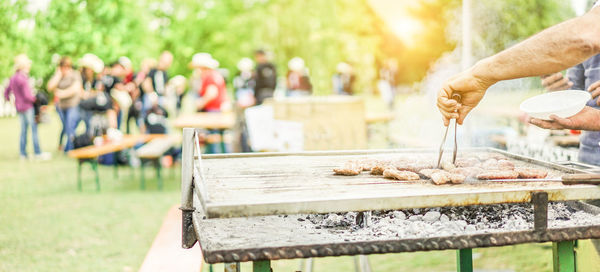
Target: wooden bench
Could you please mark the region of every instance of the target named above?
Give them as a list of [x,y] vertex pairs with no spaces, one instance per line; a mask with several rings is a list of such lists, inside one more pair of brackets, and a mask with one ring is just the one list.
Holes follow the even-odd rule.
[[224,139],[224,131],[233,128],[236,123],[236,118],[234,112],[201,112],[192,114],[179,116],[173,123],[175,128],[183,128],[187,127],[204,129],[217,131],[219,133],[210,133],[207,135],[206,144],[208,148],[206,153],[211,154],[210,150],[215,150],[219,149],[225,154],[227,151],[226,141]]
[[140,187],[142,190],[145,189],[145,183],[144,166],[146,162],[152,162],[155,166],[157,178],[158,188],[162,190],[163,183],[161,175],[161,164],[160,160],[165,152],[169,150],[176,142],[180,140],[180,135],[170,135],[161,138],[157,138],[152,140],[137,150],[136,151],[137,156],[140,158],[141,162],[140,166],[141,172],[141,178]]
[[[98,162],[97,160],[99,156],[123,150],[134,146],[138,144],[147,142],[153,139],[164,137],[166,135],[158,134],[142,134],[138,135],[124,135],[123,138],[118,141],[113,141],[104,143],[101,145],[92,145],[72,150],[68,152],[68,156],[78,160],[78,177],[77,175],[78,189],[82,191],[81,167],[84,162],[89,162],[94,170],[95,174],[96,190],[100,191],[100,186],[98,168]],[[115,176],[117,176],[117,162],[115,158],[114,162],[115,170]]]

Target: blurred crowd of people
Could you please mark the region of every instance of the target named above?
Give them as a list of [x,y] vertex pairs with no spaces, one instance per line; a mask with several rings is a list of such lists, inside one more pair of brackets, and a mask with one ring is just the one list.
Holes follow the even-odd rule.
[[[194,109],[198,112],[219,112],[232,110],[232,106],[242,111],[251,106],[260,105],[268,98],[273,97],[278,84],[278,71],[265,50],[255,50],[254,59],[242,58],[237,65],[238,71],[231,81],[235,103],[228,97],[226,73],[219,69],[219,62],[208,53],[200,53],[194,54],[189,64],[192,73],[189,79],[181,75],[171,77],[168,71],[173,61],[173,54],[168,51],[162,52],[156,59],[150,58],[142,60],[137,71],[129,57],[122,56],[111,62],[106,62],[90,52],[74,62],[68,55],[61,57],[53,74],[47,82],[46,89],[53,98],[53,103],[62,125],[59,135],[59,149],[65,152],[90,144],[94,137],[123,131],[128,134],[133,132],[133,125],[141,133],[164,134],[168,132],[167,120],[169,112],[178,116],[181,111],[183,98],[188,89],[192,93]],[[21,124],[20,152],[21,158],[27,158],[26,146],[28,130],[31,129],[35,158],[48,159],[48,153],[41,152],[37,132],[40,106],[49,103],[41,91],[34,95],[29,77],[32,62],[25,54],[16,56],[14,64],[15,72],[11,78],[4,94],[5,99],[9,100],[12,93]],[[289,60],[285,80],[285,95],[291,97],[312,95],[313,89],[308,70],[303,59],[296,57]],[[341,61],[336,68],[336,72],[332,78],[333,93],[340,95],[354,95],[355,76],[351,65]],[[251,151],[242,131],[241,151]],[[80,122],[85,126],[85,133],[75,134]],[[227,150],[212,150],[213,153],[227,152]]]

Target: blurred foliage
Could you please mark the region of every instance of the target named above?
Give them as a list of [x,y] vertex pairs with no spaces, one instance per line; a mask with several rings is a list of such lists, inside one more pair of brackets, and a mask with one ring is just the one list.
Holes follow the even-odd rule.
[[[12,56],[22,52],[28,53],[34,61],[33,76],[48,78],[56,65],[54,54],[71,56],[75,60],[87,52],[95,53],[108,64],[122,55],[130,56],[136,67],[144,57],[157,57],[161,50],[171,50],[176,58],[169,73],[189,75],[191,71],[186,66],[195,52],[209,52],[235,75],[237,60],[251,55],[256,48],[263,48],[274,53],[273,59],[282,75],[286,73],[288,60],[296,56],[303,57],[309,70],[317,94],[330,94],[331,77],[338,62],[343,61],[353,64],[357,77],[357,90],[368,91],[373,88],[379,68],[386,59],[393,58],[399,62],[398,82],[409,84],[422,79],[433,62],[445,52],[453,50],[457,39],[446,33],[449,25],[453,27],[460,16],[460,0],[424,0],[409,12],[424,25],[424,31],[416,37],[416,46],[406,46],[390,30],[370,7],[367,0],[137,0],[52,0],[46,9],[33,14],[27,12],[23,1],[0,1],[0,25],[4,31],[0,35],[0,79],[12,74]],[[474,28],[475,48],[484,53],[496,52],[517,41],[572,15],[568,3],[557,0],[511,0],[501,1],[474,1]]]
[[10,1],[0,1],[0,29],[3,31],[0,31],[0,82],[12,73],[13,58],[18,54],[25,52],[24,46],[26,42],[26,36],[19,32],[19,22],[27,22],[25,21],[29,17],[25,9],[25,5],[24,1],[18,1],[14,3]]
[[473,1],[473,50],[476,57],[482,57],[493,54],[511,46],[525,38],[530,36],[548,27],[575,16],[574,12],[571,5],[571,1],[553,0],[505,0],[501,1],[489,0],[484,0],[480,1]]

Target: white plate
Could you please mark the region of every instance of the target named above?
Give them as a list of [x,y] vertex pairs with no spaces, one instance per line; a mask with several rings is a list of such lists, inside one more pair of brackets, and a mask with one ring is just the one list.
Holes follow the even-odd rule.
[[525,100],[520,105],[520,109],[532,117],[544,120],[550,120],[550,115],[555,115],[562,118],[568,118],[580,112],[591,98],[591,94],[589,92],[580,90],[567,90],[561,91],[551,92],[535,96]]

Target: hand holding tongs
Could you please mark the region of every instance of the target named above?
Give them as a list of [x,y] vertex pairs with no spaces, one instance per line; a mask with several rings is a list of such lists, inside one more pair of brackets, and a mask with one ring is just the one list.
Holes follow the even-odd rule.
[[[443,148],[446,141],[447,136],[450,125],[448,125],[444,134],[439,150],[439,154],[437,164],[437,168],[441,168],[441,161],[443,154],[444,150]],[[454,146],[452,164],[454,164],[456,159],[457,151],[457,137],[456,139],[457,131],[457,123],[455,118],[454,127]],[[458,94],[453,94],[451,98],[451,99],[456,100],[458,104],[459,103],[461,102],[461,96]]]

